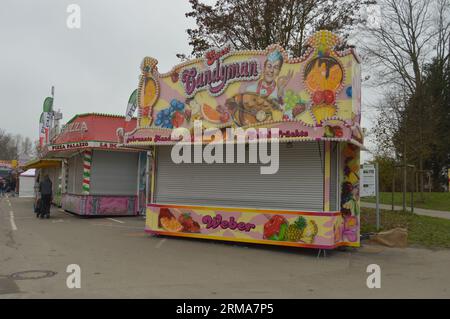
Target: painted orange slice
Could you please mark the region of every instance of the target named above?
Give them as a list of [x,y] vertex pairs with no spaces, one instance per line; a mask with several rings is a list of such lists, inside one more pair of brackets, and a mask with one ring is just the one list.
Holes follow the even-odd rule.
[[221,123],[220,116],[221,114],[216,110],[214,108],[207,104],[203,104],[201,108],[201,112],[203,116],[204,119],[212,123]]

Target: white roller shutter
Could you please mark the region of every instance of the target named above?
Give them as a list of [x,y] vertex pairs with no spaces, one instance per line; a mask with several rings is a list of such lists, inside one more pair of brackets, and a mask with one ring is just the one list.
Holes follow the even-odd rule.
[[155,202],[161,204],[177,204],[232,207],[285,209],[319,211],[323,209],[323,156],[323,143],[314,142],[279,143],[279,169],[277,173],[272,175],[260,175],[260,164],[245,163],[221,164],[191,163],[174,164],[171,158],[171,146],[161,146],[157,148],[157,160],[155,198]]
[[93,154],[91,172],[91,177],[90,194],[95,195],[120,195],[124,196],[135,195],[137,194],[138,162],[138,153],[104,151],[94,150]]
[[83,166],[83,162],[82,158],[80,154],[77,154],[68,159],[68,178],[67,193],[72,194],[81,195],[82,193]]

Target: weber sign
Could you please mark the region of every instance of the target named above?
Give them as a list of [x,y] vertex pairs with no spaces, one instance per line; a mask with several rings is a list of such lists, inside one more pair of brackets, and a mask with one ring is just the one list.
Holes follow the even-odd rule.
[[375,196],[376,196],[376,170],[375,165],[371,164],[363,164],[365,165],[361,165],[360,174],[360,197]]

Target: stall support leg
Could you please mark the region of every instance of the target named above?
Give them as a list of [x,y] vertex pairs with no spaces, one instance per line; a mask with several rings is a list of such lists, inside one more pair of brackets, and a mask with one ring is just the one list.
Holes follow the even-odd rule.
[[317,258],[320,258],[320,255],[323,254],[323,257],[326,258],[326,250],[324,249],[319,249],[318,252]]

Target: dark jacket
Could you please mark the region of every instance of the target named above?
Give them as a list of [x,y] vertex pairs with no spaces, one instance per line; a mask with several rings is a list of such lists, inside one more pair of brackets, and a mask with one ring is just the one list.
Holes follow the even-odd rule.
[[52,195],[52,183],[50,179],[45,179],[41,181],[39,185],[39,190],[42,196],[43,195]]

